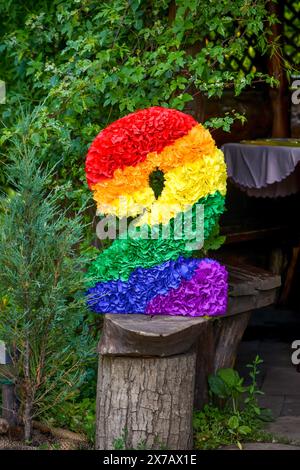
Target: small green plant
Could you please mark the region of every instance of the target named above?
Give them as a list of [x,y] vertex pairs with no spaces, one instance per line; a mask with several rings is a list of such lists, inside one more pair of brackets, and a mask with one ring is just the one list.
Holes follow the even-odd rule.
[[128,434],[128,430],[126,429],[124,429],[122,435],[114,440],[113,445],[114,450],[146,450],[146,442],[143,440],[138,443],[136,449],[128,449],[127,445],[126,444]]
[[[146,442],[145,440],[141,440],[134,449],[127,447],[127,443],[126,445],[128,435],[128,431],[127,429],[123,429],[122,435],[118,438],[116,438],[113,442],[113,449],[116,450],[147,450]],[[157,449],[162,450],[166,450],[166,446],[162,443],[158,437],[155,437],[154,440]]]
[[62,403],[54,409],[44,417],[49,424],[60,427],[65,428],[74,432],[80,433],[86,436],[90,443],[94,443],[95,433],[96,411],[96,402],[95,398],[87,398],[79,399],[76,395],[73,400],[69,400]]
[[38,450],[61,450],[61,446],[60,443],[50,443],[47,442],[43,443],[38,446]]
[[257,377],[259,373],[258,367],[263,361],[257,355],[252,364],[246,365],[250,370],[249,374],[251,381],[249,386],[244,386],[244,379],[234,370],[230,368],[223,369],[219,369],[215,375],[211,375],[208,380],[209,384],[209,390],[211,399],[210,403],[204,406],[203,410],[195,412],[194,419],[194,424],[196,448],[207,449],[217,448],[221,446],[235,443],[240,449],[244,440],[253,441],[269,440],[270,436],[263,432],[262,427],[263,422],[272,420],[271,411],[260,407],[257,400],[257,396],[263,393],[259,389],[257,383]]
[[118,438],[116,438],[113,442],[113,449],[116,450],[125,450],[126,448],[126,441],[128,432],[127,429],[123,429],[122,435]]

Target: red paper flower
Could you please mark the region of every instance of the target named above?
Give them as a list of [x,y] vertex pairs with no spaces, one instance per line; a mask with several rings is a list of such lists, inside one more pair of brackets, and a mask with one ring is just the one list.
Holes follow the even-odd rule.
[[122,169],[127,166],[134,166],[146,159],[148,153],[154,151],[161,152],[165,146],[173,144],[179,138],[184,136],[197,123],[192,117],[177,110],[159,107],[153,107],[132,113],[112,123],[108,127],[101,131],[92,143],[87,155],[86,162],[86,173],[88,184],[90,186],[104,179],[113,177],[114,171],[118,168]]

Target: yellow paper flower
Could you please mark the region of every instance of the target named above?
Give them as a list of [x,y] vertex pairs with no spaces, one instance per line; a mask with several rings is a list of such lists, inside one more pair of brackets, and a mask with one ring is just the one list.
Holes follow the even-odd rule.
[[[185,136],[178,139],[171,145],[166,146],[160,153],[152,152],[148,154],[146,160],[137,165],[115,170],[113,178],[100,181],[92,186],[97,207],[99,212],[115,215],[119,217],[134,217],[147,211],[143,220],[148,219],[148,213],[153,211],[153,219],[169,220],[175,214],[182,211],[182,207],[190,204],[199,192],[203,195],[209,194],[214,183],[208,184],[201,183],[202,190],[194,188],[196,182],[204,170],[212,164],[216,165],[215,170],[208,174],[217,173],[220,169],[220,174],[224,172],[224,163],[221,158],[217,156],[215,144],[209,132],[200,124],[193,127]],[[156,202],[153,190],[149,185],[149,176],[156,169],[163,171],[165,179],[165,188]],[[220,183],[221,192],[226,189]],[[212,155],[212,160],[209,159],[208,155]],[[169,211],[165,206],[169,205]],[[165,212],[164,216],[159,214]]]

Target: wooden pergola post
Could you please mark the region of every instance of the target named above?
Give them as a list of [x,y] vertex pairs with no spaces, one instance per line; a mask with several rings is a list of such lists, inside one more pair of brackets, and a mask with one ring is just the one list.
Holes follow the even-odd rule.
[[0,377],[2,374],[2,380],[3,382],[1,387],[2,389],[2,416],[8,423],[11,427],[17,425],[17,419],[18,407],[17,400],[15,392],[15,385],[5,378],[11,375],[9,372],[11,365],[11,359],[9,353],[5,344],[3,341],[0,341]]
[[288,83],[283,61],[281,50],[282,42],[277,38],[281,38],[283,33],[284,11],[284,2],[280,0],[277,2],[268,2],[269,12],[277,17],[281,21],[270,26],[272,33],[270,37],[270,42],[276,42],[281,52],[277,52],[276,52],[268,58],[268,71],[270,75],[275,77],[279,82],[279,86],[276,88],[270,88],[270,96],[273,114],[272,137],[279,138],[290,137],[290,121],[289,117],[290,103],[290,99],[288,91]]

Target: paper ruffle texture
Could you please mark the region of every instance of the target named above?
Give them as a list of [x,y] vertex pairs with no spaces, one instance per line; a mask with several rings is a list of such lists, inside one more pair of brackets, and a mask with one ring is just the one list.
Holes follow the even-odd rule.
[[[216,261],[205,258],[206,249],[212,247],[218,231],[218,220],[224,209],[224,201],[226,190],[226,168],[222,152],[217,148],[208,130],[188,115],[176,110],[158,107],[154,107],[132,113],[116,121],[100,132],[91,145],[86,158],[86,177],[96,202],[99,215],[115,217],[119,228],[125,221],[130,221],[126,229],[93,263],[89,272],[89,287],[87,291],[87,302],[90,309],[97,313],[138,313],[154,315],[172,315],[203,316],[220,315],[226,313],[228,284],[226,269]],[[183,221],[190,220],[190,230],[186,231]],[[199,242],[198,231],[202,232],[204,244]],[[178,236],[178,220],[184,227]],[[193,249],[197,249],[196,258],[192,258]],[[134,227],[134,232],[130,231],[129,226]],[[203,212],[197,212],[200,206]]]

